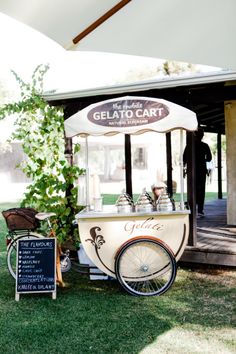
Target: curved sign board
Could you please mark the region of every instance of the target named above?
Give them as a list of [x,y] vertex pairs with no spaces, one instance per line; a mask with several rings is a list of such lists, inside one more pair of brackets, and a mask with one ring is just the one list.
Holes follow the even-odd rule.
[[139,99],[131,98],[133,99],[121,100],[113,102],[109,102],[100,104],[88,111],[87,116],[89,121],[95,124],[107,127],[133,127],[140,126],[153,123],[158,121],[164,118],[169,114],[169,110],[167,106],[160,102],[154,101],[147,99]]
[[72,137],[76,135],[113,135],[118,133],[129,134],[139,134],[150,131],[165,132],[180,128],[192,131],[197,130],[198,125],[195,113],[181,106],[165,100],[145,97],[126,96],[120,98],[112,99],[93,104],[78,112],[65,121],[65,129],[67,137]]

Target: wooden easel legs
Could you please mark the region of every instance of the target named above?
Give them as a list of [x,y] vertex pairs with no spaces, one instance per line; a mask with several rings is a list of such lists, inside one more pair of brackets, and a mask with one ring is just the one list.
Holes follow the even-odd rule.
[[59,287],[65,287],[65,284],[62,278],[62,275],[60,263],[60,256],[62,252],[61,251],[61,247],[59,246],[57,246],[57,250],[56,263],[56,271],[57,283]]

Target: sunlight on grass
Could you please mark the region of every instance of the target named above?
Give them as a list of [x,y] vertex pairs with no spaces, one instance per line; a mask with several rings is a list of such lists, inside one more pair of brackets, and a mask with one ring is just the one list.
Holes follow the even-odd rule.
[[140,354],[172,353],[179,354],[209,353],[216,354],[231,354],[235,353],[235,342],[231,339],[236,337],[236,330],[225,327],[219,330],[213,330],[210,328],[207,329],[201,326],[194,325],[188,326],[183,326],[179,328],[174,328],[168,331],[161,335],[150,345],[140,351]]

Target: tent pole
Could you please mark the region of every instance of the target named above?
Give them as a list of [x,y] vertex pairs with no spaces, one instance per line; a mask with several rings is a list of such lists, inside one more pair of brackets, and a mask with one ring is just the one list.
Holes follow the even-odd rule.
[[181,192],[180,201],[180,209],[183,210],[184,210],[184,186],[183,169],[183,129],[180,129],[180,162],[180,194]]
[[85,142],[85,156],[86,172],[86,209],[88,212],[90,208],[89,197],[89,175],[88,158],[88,138],[86,135]]
[[190,208],[191,212],[189,216],[190,224],[190,230],[188,244],[190,246],[196,246],[197,237],[197,233],[196,210],[196,173],[195,166],[196,168],[195,158],[196,160],[195,151],[195,144],[194,133],[192,132],[187,132],[187,185],[188,201]]
[[221,133],[217,133],[217,157],[218,175],[218,199],[222,199],[223,198],[222,189],[222,144]]
[[168,193],[172,198],[173,194],[173,188],[172,171],[172,156],[171,139],[171,132],[167,132],[169,133],[166,133],[166,150],[167,168],[167,189]]
[[126,193],[128,193],[131,197],[131,198],[133,197],[132,188],[132,165],[131,146],[131,142],[130,135],[126,134],[125,135],[125,163],[126,181]]
[[73,45],[75,45],[79,43],[82,39],[92,32],[99,26],[102,24],[117,12],[120,10],[130,2],[132,0],[121,0],[121,1],[109,10],[94,22],[90,25],[73,39]]

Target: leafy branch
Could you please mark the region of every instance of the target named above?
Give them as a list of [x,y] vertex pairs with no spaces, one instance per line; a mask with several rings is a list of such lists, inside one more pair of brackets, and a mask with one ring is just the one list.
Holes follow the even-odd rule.
[[[17,140],[21,142],[23,150],[27,158],[20,166],[24,173],[33,180],[29,186],[22,202],[22,206],[29,206],[34,208],[39,211],[51,211],[55,212],[57,216],[53,223],[54,228],[58,238],[61,242],[70,238],[76,238],[77,229],[71,232],[71,225],[74,215],[78,208],[76,204],[77,192],[77,187],[74,187],[78,178],[84,171],[76,166],[70,166],[64,154],[65,143],[64,134],[64,121],[63,108],[51,106],[42,98],[44,76],[50,67],[43,65],[39,65],[33,72],[31,83],[25,83],[14,71],[13,73],[20,87],[21,93],[21,101],[7,104],[0,108],[0,120],[12,114],[17,114],[16,129],[10,140]],[[69,195],[65,192],[70,191]]]

